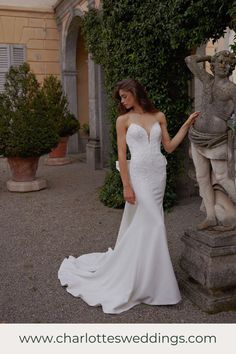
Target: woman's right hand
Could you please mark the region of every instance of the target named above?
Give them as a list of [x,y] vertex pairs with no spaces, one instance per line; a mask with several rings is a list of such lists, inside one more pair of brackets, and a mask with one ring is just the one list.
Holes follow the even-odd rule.
[[183,125],[183,126],[187,126],[188,130],[192,124],[193,125],[200,114],[202,112],[198,111],[195,111],[197,112],[192,113],[188,118]]
[[132,187],[129,185],[124,187],[123,188],[123,193],[125,201],[126,201],[131,204],[135,204],[135,194]]

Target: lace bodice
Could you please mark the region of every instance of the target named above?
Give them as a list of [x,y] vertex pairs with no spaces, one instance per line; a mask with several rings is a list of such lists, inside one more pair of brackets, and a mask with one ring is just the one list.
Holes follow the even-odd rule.
[[133,161],[140,162],[144,163],[148,161],[157,161],[158,156],[165,159],[164,155],[161,154],[160,145],[161,147],[161,128],[159,122],[155,122],[152,126],[149,135],[145,128],[138,124],[134,123],[130,124],[127,130],[126,137],[126,141],[129,147],[131,155],[131,160]]

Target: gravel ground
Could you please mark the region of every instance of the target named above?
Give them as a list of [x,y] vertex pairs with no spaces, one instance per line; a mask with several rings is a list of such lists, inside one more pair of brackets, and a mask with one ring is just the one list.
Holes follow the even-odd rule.
[[[114,246],[123,211],[105,207],[98,199],[98,189],[103,183],[106,170],[89,171],[84,160],[84,156],[80,156],[71,164],[64,166],[45,166],[41,157],[38,173],[38,177],[45,177],[48,182],[48,188],[39,192],[25,193],[9,193],[6,188],[6,183],[10,175],[6,159],[0,158],[0,265],[1,269],[0,278],[1,283],[0,294],[0,322],[11,323],[236,323],[236,312],[230,311],[210,315],[202,311],[183,295],[182,303],[172,306],[152,306],[141,304],[120,315],[109,315],[102,312],[101,307],[90,307],[79,298],[75,298],[66,292],[57,279],[57,271],[63,259],[71,254],[75,256],[96,251],[106,251],[108,247]],[[203,217],[199,210],[200,202],[198,197],[182,200],[165,217],[170,251],[177,278],[181,277],[181,271],[179,267],[179,259],[182,247],[181,236],[186,228],[196,225]]]

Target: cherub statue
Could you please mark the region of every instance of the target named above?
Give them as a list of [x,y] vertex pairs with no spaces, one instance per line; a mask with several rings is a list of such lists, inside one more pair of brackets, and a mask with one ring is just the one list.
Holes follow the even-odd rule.
[[[185,58],[187,66],[196,77],[201,80],[203,87],[201,110],[201,114],[189,132],[189,137],[191,144],[192,156],[196,171],[196,176],[206,213],[206,218],[198,227],[199,230],[212,228],[216,230],[230,230],[236,227],[236,160],[236,84],[229,80],[229,77],[232,73],[236,64],[236,58],[234,54],[225,50],[217,53],[213,56],[204,56],[192,55]],[[210,64],[211,70],[213,74],[208,73],[200,63],[206,62],[207,60]]]

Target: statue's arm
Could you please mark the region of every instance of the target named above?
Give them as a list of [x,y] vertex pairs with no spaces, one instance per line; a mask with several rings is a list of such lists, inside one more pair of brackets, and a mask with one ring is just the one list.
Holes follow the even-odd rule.
[[228,99],[231,99],[233,102],[234,106],[232,114],[236,117],[236,84],[231,81],[228,81],[227,91],[229,95]]
[[233,83],[232,96],[234,104],[234,113],[233,111],[234,116],[234,120],[236,120],[236,85],[234,84]]
[[211,56],[204,56],[194,55],[190,55],[185,58],[185,61],[187,65],[190,70],[198,79],[202,81],[206,81],[207,79],[212,78],[212,75],[208,74],[205,69],[200,66],[199,63],[206,62],[206,61],[210,62],[211,60]]

